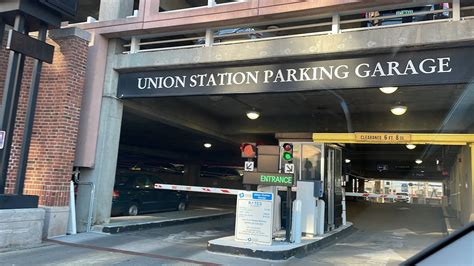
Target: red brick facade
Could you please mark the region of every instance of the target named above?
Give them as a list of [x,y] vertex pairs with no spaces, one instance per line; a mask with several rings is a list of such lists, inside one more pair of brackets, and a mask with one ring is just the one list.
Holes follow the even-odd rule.
[[[39,196],[39,204],[46,206],[67,206],[69,198],[69,184],[72,174],[83,91],[87,57],[88,42],[77,37],[71,36],[48,41],[55,46],[54,61],[51,65],[44,63],[41,78],[28,162],[24,193]],[[27,107],[27,103],[31,76],[32,60],[28,59],[26,63],[16,122],[7,181],[6,194],[14,193],[15,182],[18,166],[22,138]],[[3,93],[3,86],[8,58],[8,53],[3,46],[0,50],[0,77],[1,93]]]

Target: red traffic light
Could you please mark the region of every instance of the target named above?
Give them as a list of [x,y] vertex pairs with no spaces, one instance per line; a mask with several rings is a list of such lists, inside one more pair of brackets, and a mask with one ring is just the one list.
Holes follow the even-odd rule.
[[241,150],[241,154],[242,158],[255,158],[257,155],[257,149],[255,144],[249,143],[243,143],[240,148]]

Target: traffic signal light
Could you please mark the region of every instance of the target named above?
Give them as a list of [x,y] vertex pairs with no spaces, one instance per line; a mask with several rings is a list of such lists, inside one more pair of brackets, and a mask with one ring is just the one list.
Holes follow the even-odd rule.
[[240,148],[241,150],[241,154],[242,158],[256,158],[257,156],[257,149],[255,144],[253,143],[242,143]]
[[283,149],[282,158],[287,161],[292,161],[293,157],[293,144],[289,143],[284,143],[282,147],[283,147]]

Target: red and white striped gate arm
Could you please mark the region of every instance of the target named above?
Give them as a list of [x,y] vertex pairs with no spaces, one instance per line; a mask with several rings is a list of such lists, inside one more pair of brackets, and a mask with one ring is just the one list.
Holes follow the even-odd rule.
[[358,197],[375,198],[394,199],[409,199],[409,196],[401,195],[382,194],[364,193],[346,192],[345,195],[348,196]]
[[167,184],[163,184],[155,183],[154,186],[155,189],[175,190],[180,191],[198,192],[205,193],[225,194],[232,195],[237,195],[240,190],[223,188],[206,187],[194,186],[179,185]]

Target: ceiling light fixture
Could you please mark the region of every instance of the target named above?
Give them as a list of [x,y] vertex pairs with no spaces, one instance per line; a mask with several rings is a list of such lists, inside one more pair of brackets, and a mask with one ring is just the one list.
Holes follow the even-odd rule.
[[417,164],[421,164],[424,162],[420,159],[416,159],[415,162]]
[[210,148],[212,147],[212,144],[210,143],[204,143],[204,147],[209,149]]
[[249,119],[254,120],[259,118],[260,114],[259,112],[253,109],[248,111],[247,112],[246,114]]
[[398,87],[380,87],[379,90],[384,93],[387,94],[391,94],[398,90]]
[[399,116],[405,114],[407,110],[407,106],[403,105],[402,106],[399,102],[398,104],[392,107],[390,111],[392,112],[392,114]]
[[345,159],[345,163],[350,163],[352,161],[349,159]]
[[412,144],[407,144],[406,147],[407,149],[412,150],[416,148],[416,145]]

